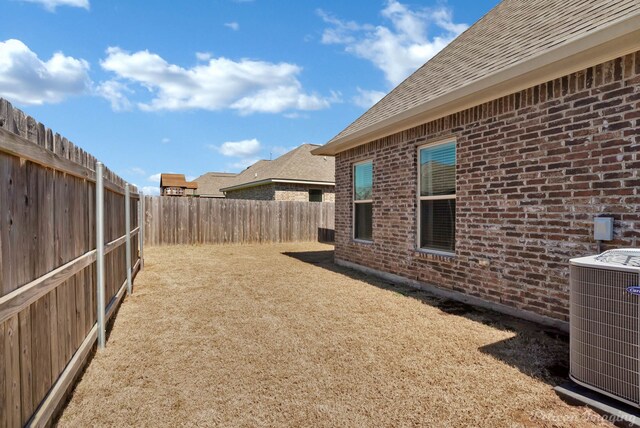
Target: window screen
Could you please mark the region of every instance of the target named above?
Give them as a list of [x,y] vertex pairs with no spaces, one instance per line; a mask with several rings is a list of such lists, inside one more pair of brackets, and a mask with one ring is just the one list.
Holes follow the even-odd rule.
[[367,163],[359,164],[355,165],[354,169],[355,171],[354,175],[355,189],[354,199],[358,201],[359,200],[372,200],[372,162]]
[[354,165],[354,238],[368,241],[372,240],[372,191],[373,177],[372,162],[366,162]]
[[355,238],[365,240],[372,240],[372,203],[356,203],[355,206]]
[[455,141],[424,147],[419,150],[420,163],[419,168],[419,197],[420,201],[419,214],[419,234],[420,248],[451,252],[455,252],[455,217],[456,203],[455,199],[456,183],[456,156]]
[[420,155],[421,181],[421,196],[430,196],[455,195],[456,164],[455,159],[456,153],[454,143],[449,143],[436,146],[432,148],[425,148],[421,150]]
[[442,200],[421,200],[420,203],[422,225],[421,230],[421,247],[445,251],[453,252],[455,248],[455,199],[444,199]]

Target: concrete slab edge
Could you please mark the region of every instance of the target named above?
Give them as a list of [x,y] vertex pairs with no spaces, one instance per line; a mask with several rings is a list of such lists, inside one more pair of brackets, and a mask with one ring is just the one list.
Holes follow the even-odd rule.
[[640,410],[602,394],[570,381],[566,383],[555,387],[554,390],[563,400],[573,405],[583,405],[588,407],[604,417],[603,418],[617,426],[626,427],[640,428]]

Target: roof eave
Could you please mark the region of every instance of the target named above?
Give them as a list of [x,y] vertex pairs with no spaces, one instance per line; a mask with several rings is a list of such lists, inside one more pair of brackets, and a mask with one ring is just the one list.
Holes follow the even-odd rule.
[[220,189],[221,192],[225,192],[230,191],[237,190],[264,185],[274,183],[284,183],[299,184],[318,185],[322,185],[335,186],[335,182],[322,181],[312,180],[304,180],[282,179],[267,179],[263,180],[246,183],[241,184]]
[[640,50],[640,13],[630,17],[626,17],[598,30],[575,39],[570,40],[554,48],[466,85],[428,102],[407,110],[397,115],[340,138],[335,138],[326,144],[310,152],[315,155],[325,155],[334,156],[338,153],[428,122],[539,84],[552,80],[609,60]]

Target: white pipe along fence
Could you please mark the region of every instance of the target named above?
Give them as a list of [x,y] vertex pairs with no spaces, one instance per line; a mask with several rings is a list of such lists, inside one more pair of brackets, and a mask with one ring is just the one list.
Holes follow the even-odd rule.
[[83,150],[0,99],[0,356],[0,426],[49,426],[87,362],[95,344],[100,351],[106,346],[105,324],[112,318],[125,295],[133,292],[133,280],[143,265],[143,195]]

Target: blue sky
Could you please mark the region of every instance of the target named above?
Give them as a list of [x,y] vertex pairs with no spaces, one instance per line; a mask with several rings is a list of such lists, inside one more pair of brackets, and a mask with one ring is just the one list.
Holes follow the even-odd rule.
[[193,178],[209,171],[237,172],[260,158],[269,159],[303,143],[324,144],[471,24],[497,4],[497,0],[480,2],[467,0],[431,1],[303,1],[227,0],[153,1],[127,0],[0,0],[0,95],[94,155],[127,180],[148,192],[156,191],[159,172],[179,172]]

